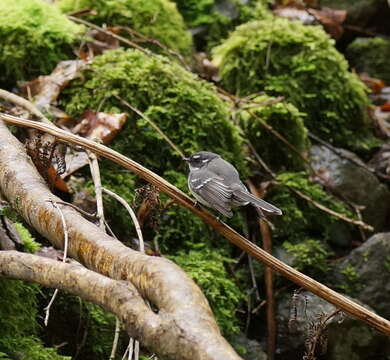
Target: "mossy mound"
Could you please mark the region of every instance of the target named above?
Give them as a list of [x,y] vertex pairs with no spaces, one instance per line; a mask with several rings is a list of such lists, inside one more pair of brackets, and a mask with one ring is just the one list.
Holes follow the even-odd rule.
[[359,72],[367,72],[370,76],[378,78],[382,80],[388,85],[390,85],[390,68],[389,64],[390,52],[390,40],[378,37],[374,38],[357,38],[349,45],[346,51],[346,56],[351,66]]
[[280,184],[274,186],[269,194],[270,201],[278,205],[283,211],[283,216],[273,218],[275,226],[274,237],[277,242],[284,241],[288,241],[293,244],[299,243],[305,238],[321,239],[324,241],[330,241],[334,231],[341,220],[319,209],[312,203],[300,197],[292,192],[289,187],[302,193],[318,203],[323,205],[332,210],[351,218],[355,218],[352,212],[341,202],[327,194],[319,184],[309,182],[307,173],[301,172],[286,172],[278,175],[277,179]]
[[224,335],[229,336],[239,331],[237,319],[234,315],[238,305],[244,300],[244,294],[238,287],[226,270],[224,265],[233,261],[218,251],[204,248],[199,250],[192,250],[187,253],[182,251],[175,256],[169,257],[188,273],[189,276],[200,286],[208,300],[218,323]]
[[254,108],[240,112],[240,123],[245,135],[265,161],[274,171],[301,170],[305,169],[305,163],[301,156],[293,151],[284,143],[263,126],[262,123],[266,123],[285,138],[298,152],[304,156],[307,152],[309,143],[307,136],[307,130],[304,125],[304,115],[293,105],[284,101],[278,101],[271,97],[265,95],[255,98],[253,101],[264,105]]
[[[174,4],[168,0],[63,0],[59,0],[58,5],[63,12],[70,12],[85,9],[95,10],[98,14],[86,16],[86,19],[98,25],[117,26],[129,27],[148,37],[156,39],[172,49],[180,51],[187,55],[190,52],[192,44],[191,35],[186,31],[183,19]],[[124,29],[122,35],[126,36],[126,32]]]
[[[209,150],[218,153],[237,167],[244,177],[247,173],[242,150],[242,141],[237,129],[229,120],[228,107],[218,96],[214,87],[208,83],[199,79],[178,65],[167,62],[165,58],[157,56],[150,57],[138,51],[117,49],[113,51],[108,51],[94,59],[90,69],[85,71],[82,78],[75,80],[62,93],[61,103],[64,107],[66,112],[74,116],[78,116],[87,109],[99,109],[105,112],[129,112],[129,118],[126,126],[115,140],[112,147],[118,151],[132,158],[166,178],[183,190],[187,191],[186,176],[187,166],[154,129],[144,120],[124,106],[113,94],[118,95],[140,110],[160,127],[165,134],[185,153],[189,154],[202,150]],[[111,164],[103,167],[103,180],[106,186],[110,186],[131,201],[131,195],[140,183],[131,173],[120,172]],[[168,218],[177,224],[183,219],[185,225],[194,217],[181,208],[171,207],[177,216]],[[183,227],[184,232],[180,234],[182,243],[189,239],[206,237],[207,232],[196,229],[189,231]],[[160,231],[160,237],[169,236],[170,231],[166,234]],[[117,181],[116,174],[127,179]],[[128,215],[123,211],[126,222],[128,229]]]
[[27,80],[39,75],[51,72],[58,62],[72,56],[72,46],[79,37],[83,27],[75,24],[69,20],[55,7],[41,0],[1,0],[0,5],[0,86],[13,86],[17,80]]
[[172,0],[177,4],[177,8],[183,16],[186,23],[189,27],[194,27],[211,24],[214,20],[214,8],[215,0]]
[[263,90],[272,95],[282,95],[301,111],[307,113],[305,124],[311,131],[341,146],[363,146],[358,142],[367,135],[369,119],[366,110],[368,100],[365,87],[355,74],[349,73],[347,63],[341,54],[335,49],[333,42],[320,26],[308,26],[280,18],[268,20],[252,22],[239,26],[223,44],[213,50],[215,65],[219,66],[223,86],[228,90],[239,95],[246,95]]

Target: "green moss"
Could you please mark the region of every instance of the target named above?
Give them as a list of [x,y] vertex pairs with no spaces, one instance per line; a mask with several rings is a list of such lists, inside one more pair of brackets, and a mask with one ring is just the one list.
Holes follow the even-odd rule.
[[[63,91],[61,100],[66,112],[77,117],[86,109],[96,109],[100,107],[100,111],[109,112],[129,112],[129,118],[125,127],[111,145],[114,149],[135,160],[172,182],[187,192],[186,175],[188,171],[186,165],[180,158],[146,121],[133,113],[112,95],[117,94],[146,115],[157,124],[184,153],[189,154],[202,150],[209,150],[220,154],[238,168],[244,177],[247,173],[246,164],[241,150],[243,142],[238,130],[229,120],[228,107],[218,96],[213,86],[199,79],[176,64],[170,64],[162,57],[149,57],[138,51],[130,50],[106,51],[103,55],[95,58],[91,68],[83,73],[83,77],[74,81]],[[166,220],[169,228],[176,222],[181,234],[175,230],[165,233],[161,230],[158,236],[164,238],[172,236],[176,239],[181,235],[179,243],[187,241],[206,239],[206,226],[202,224],[182,208],[172,207],[162,219],[162,227]],[[131,202],[134,188],[144,184],[130,174],[125,175],[115,166],[102,167],[103,185],[110,187]],[[126,224],[128,228],[128,216],[124,211],[120,217],[115,211],[116,218],[127,218]],[[193,232],[192,226],[186,227],[192,223],[196,224]]]
[[308,26],[280,18],[269,20],[253,22],[239,26],[223,44],[213,50],[213,63],[219,67],[223,86],[228,90],[239,95],[246,95],[263,90],[272,95],[282,95],[300,111],[306,113],[305,124],[311,131],[341,146],[360,146],[361,139],[368,136],[368,116],[366,110],[368,103],[365,87],[355,74],[349,73],[347,63],[341,54],[335,49],[333,40],[318,26]]
[[214,21],[214,6],[215,0],[173,0],[177,5],[178,9],[183,16],[185,21],[189,27],[194,27],[203,25],[210,24]]
[[6,357],[2,357],[0,352],[0,359],[18,359],[41,360],[71,360],[71,357],[59,355],[55,348],[45,348],[37,337],[29,336],[24,337],[16,338],[6,338],[0,340],[0,349],[4,343],[6,351]]
[[[95,10],[98,14],[86,16],[86,19],[98,25],[117,26],[130,27],[135,30],[148,37],[156,39],[172,49],[178,50],[186,54],[190,52],[191,48],[191,35],[186,31],[182,17],[177,10],[175,5],[168,0],[150,0],[146,1],[142,0],[59,0],[58,5],[63,12],[70,12],[85,9]],[[126,30],[122,34],[126,36]]]
[[302,271],[309,274],[316,274],[320,273],[325,274],[329,269],[327,262],[327,260],[331,254],[331,253],[322,241],[314,239],[302,239],[300,243],[293,244],[287,241],[283,243],[283,247],[294,257],[293,265],[297,270]]
[[390,41],[387,39],[377,37],[373,38],[357,38],[349,45],[346,51],[346,56],[351,66],[359,72],[367,72],[370,76],[378,78],[382,80],[388,85],[390,85],[390,73],[389,69],[390,47]]
[[250,21],[257,20],[268,20],[273,18],[273,14],[270,9],[270,5],[274,3],[272,0],[254,0],[249,2],[249,4],[241,7],[240,18],[240,23],[246,23]]
[[260,96],[253,101],[266,104],[250,110],[256,116],[253,116],[244,109],[240,114],[240,124],[244,131],[246,136],[262,157],[266,163],[272,165],[273,171],[286,170],[301,170],[305,168],[305,164],[301,156],[295,153],[287,146],[261,125],[262,122],[266,123],[279,133],[303,155],[307,153],[309,142],[307,136],[307,132],[303,121],[304,117],[302,113],[298,111],[296,107],[284,101],[272,103],[273,98],[268,96]]
[[349,295],[354,296],[356,296],[358,292],[361,288],[362,284],[359,283],[360,277],[354,265],[350,264],[346,265],[341,271],[341,273],[344,277],[344,281],[343,283],[338,285],[338,289],[339,288],[343,291]]
[[387,271],[390,272],[390,254],[388,257],[387,255],[384,265]]
[[35,284],[28,284],[21,281],[0,279],[0,307],[1,311],[0,322],[0,353],[6,354],[6,358],[19,358],[35,360],[65,360],[71,358],[58,355],[56,350],[44,347],[42,343],[37,337],[39,326],[37,321],[38,315],[38,302],[37,297],[39,293],[39,287]]
[[30,253],[34,253],[39,250],[41,246],[35,239],[31,234],[27,228],[21,223],[17,221],[14,225],[23,243],[25,251],[29,252]]
[[235,311],[240,303],[244,300],[244,296],[225,269],[224,263],[232,262],[234,261],[226,257],[220,252],[216,250],[204,249],[200,250],[192,250],[187,253],[182,251],[175,256],[169,257],[187,272],[192,279],[200,286],[208,300],[218,323],[224,334],[228,336],[238,332],[239,329],[235,315]]
[[27,80],[39,75],[51,72],[57,63],[72,56],[72,46],[78,38],[82,27],[71,22],[53,6],[42,0],[1,0],[0,5],[0,86],[11,86],[18,80]]
[[[108,359],[110,355],[115,331],[115,316],[107,312],[100,307],[73,295],[60,292],[52,308],[47,332],[50,343],[66,343],[62,349],[68,353],[74,355],[77,351],[79,359]],[[124,353],[124,349],[128,342],[128,337],[123,330],[119,337],[117,356]]]
[[332,216],[316,207],[311,203],[299,197],[291,191],[288,187],[296,190],[311,198],[313,200],[339,213],[354,219],[352,212],[342,203],[325,192],[319,184],[311,183],[308,178],[308,175],[302,172],[297,173],[282,173],[278,175],[277,180],[281,183],[273,188],[269,194],[268,199],[283,210],[283,216],[274,218],[273,221],[276,228],[274,234],[275,238],[281,240],[287,240],[292,243],[299,243],[304,238],[310,237],[315,238],[320,238],[326,241],[330,239],[333,228],[341,221],[336,217]]

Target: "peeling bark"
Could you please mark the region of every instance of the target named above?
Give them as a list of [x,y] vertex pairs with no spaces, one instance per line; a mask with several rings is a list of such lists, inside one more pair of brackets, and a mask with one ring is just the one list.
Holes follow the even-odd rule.
[[[210,360],[218,359],[233,360],[240,358],[221,335],[215,321],[208,303],[201,291],[183,270],[167,259],[147,256],[128,248],[103,232],[93,224],[84,219],[78,212],[66,206],[61,206],[62,211],[65,217],[69,233],[69,254],[90,269],[113,279],[130,281],[143,297],[147,299],[159,309],[159,316],[168,326],[161,327],[157,333],[153,327],[149,330],[156,335],[149,337],[147,344],[143,338],[138,339],[146,346],[154,349],[156,353],[173,359]],[[51,242],[55,247],[63,249],[63,232],[60,215],[47,200],[61,201],[51,193],[17,139],[11,135],[4,123],[0,121],[0,190],[27,222]]]

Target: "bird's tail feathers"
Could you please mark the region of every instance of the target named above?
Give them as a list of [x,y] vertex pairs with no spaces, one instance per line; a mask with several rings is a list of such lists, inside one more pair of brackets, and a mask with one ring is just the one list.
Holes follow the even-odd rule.
[[267,202],[262,199],[256,197],[250,193],[246,191],[239,190],[234,192],[234,196],[241,200],[250,202],[254,206],[259,208],[269,214],[276,215],[282,215],[282,211],[280,209],[273,205]]

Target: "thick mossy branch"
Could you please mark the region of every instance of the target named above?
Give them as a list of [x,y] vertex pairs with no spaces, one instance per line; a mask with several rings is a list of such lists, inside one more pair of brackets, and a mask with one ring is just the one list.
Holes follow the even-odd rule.
[[[191,50],[192,42],[190,33],[187,32],[182,18],[174,4],[167,0],[120,0],[61,0],[56,3],[62,11],[68,13],[88,9],[92,10],[91,14],[86,16],[86,20],[90,21],[97,25],[116,26],[130,27],[148,37],[157,39],[165,45],[173,49],[180,51],[184,54],[188,54]],[[125,30],[122,34],[126,34]]]
[[280,18],[273,18],[269,20],[252,22],[239,26],[223,44],[214,49],[214,64],[219,66],[223,86],[228,90],[238,95],[246,95],[263,90],[272,95],[282,95],[302,112],[306,113],[305,125],[313,132],[343,146],[365,146],[364,137],[368,137],[367,144],[372,140],[369,136],[369,120],[366,108],[369,104],[365,87],[355,74],[348,72],[348,65],[344,58],[334,47],[334,41],[318,26],[308,26]]
[[0,84],[7,85],[12,85],[18,80],[28,80],[35,76],[48,73],[56,66],[59,61],[66,59],[73,55],[72,46],[80,37],[85,28],[71,22],[55,7],[42,0],[1,0],[0,5]]
[[[199,217],[227,239],[263,263],[281,274],[288,279],[330,302],[346,313],[354,316],[386,334],[390,335],[390,322],[320,283],[296,270],[264,251],[203,209],[196,206],[193,200],[162,178],[136,162],[124,156],[105,146],[69,133],[58,128],[0,113],[0,118],[10,123],[37,129],[56,136],[60,141],[82,146],[121,165],[137,174]],[[148,258],[148,267],[145,268],[142,254],[133,255],[131,262],[129,256],[135,252],[124,247],[121,243],[111,240],[108,236],[90,228],[85,234],[81,228],[80,224],[85,224],[85,219],[80,219],[80,215],[72,211],[67,215],[74,217],[74,221],[78,222],[77,237],[77,244],[71,244],[70,253],[79,257],[88,267],[95,268],[99,264],[101,269],[115,277],[125,276],[135,284],[139,290],[148,291],[148,298],[170,311],[178,312],[188,320],[198,321],[205,326],[215,327],[214,321],[210,324],[210,318],[204,319],[199,319],[199,311],[195,315],[194,305],[199,302],[204,304],[204,299],[197,287],[181,292],[177,292],[178,288],[191,286],[187,283],[177,284],[178,277],[172,284],[172,288],[163,285],[169,285],[172,278],[169,269],[173,264],[166,265],[167,272],[161,273],[163,259]],[[31,184],[31,174],[37,174],[35,169],[28,164],[28,169],[21,171],[27,164],[21,164],[21,146],[7,130],[4,124],[0,123],[0,187],[5,196],[11,199],[20,199],[14,205],[32,225],[59,247],[63,246],[62,234],[57,230],[60,226],[60,219],[48,219],[45,207],[42,203],[43,191],[47,196],[47,188],[42,186],[42,179]],[[145,287],[145,283],[136,275],[147,271],[148,276],[156,276],[161,285],[158,289],[169,290],[170,297],[163,297],[164,292],[155,292],[156,288]],[[42,206],[34,206],[40,210],[31,217],[31,204],[42,204]],[[116,265],[123,264],[120,269],[113,267],[114,259]],[[18,172],[13,169],[16,163],[20,166]],[[26,189],[34,189],[34,194],[30,194]],[[206,304],[204,315],[210,310]],[[14,151],[10,151],[11,144],[15,146]],[[180,302],[179,308],[173,299]],[[183,298],[183,293],[191,297]],[[16,178],[21,186],[17,186]],[[203,336],[203,330],[198,336]],[[91,251],[86,253],[82,249]],[[100,241],[103,236],[106,240]],[[128,270],[123,274],[124,269]]]

